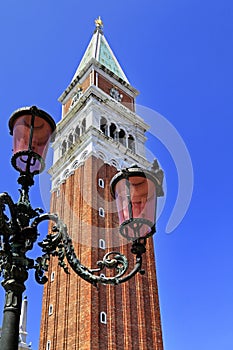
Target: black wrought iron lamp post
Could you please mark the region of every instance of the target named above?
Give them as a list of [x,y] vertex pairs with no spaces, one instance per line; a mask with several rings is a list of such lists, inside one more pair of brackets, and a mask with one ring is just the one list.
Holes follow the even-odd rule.
[[[55,124],[52,118],[45,112],[34,106],[20,109],[13,113],[9,122],[10,132],[13,136],[13,148],[12,165],[20,174],[18,182],[21,186],[19,199],[16,204],[7,193],[0,194],[0,272],[3,277],[2,285],[5,290],[5,297],[4,314],[0,344],[0,350],[18,350],[19,325],[22,297],[25,288],[24,284],[28,277],[28,270],[35,269],[35,278],[37,282],[43,284],[47,282],[47,278],[44,274],[48,269],[49,260],[51,256],[57,256],[59,265],[68,273],[68,267],[64,259],[79,276],[95,286],[99,283],[110,284],[119,284],[128,280],[138,272],[144,273],[141,269],[142,263],[142,255],[146,250],[146,239],[155,232],[156,210],[156,197],[163,195],[162,188],[163,172],[155,162],[153,171],[143,170],[137,166],[120,171],[111,181],[111,192],[116,200],[120,223],[120,233],[132,242],[132,254],[136,255],[135,267],[129,273],[127,257],[118,252],[109,252],[104,256],[102,261],[97,262],[97,268],[92,269],[82,265],[76,255],[65,224],[60,220],[56,214],[44,213],[41,208],[33,209],[30,203],[29,190],[34,183],[34,175],[38,174],[44,170],[44,162],[49,142],[55,130]],[[34,259],[28,258],[25,254],[32,249],[38,237],[38,225],[45,220],[52,220],[54,224],[52,231],[42,242],[38,243],[42,250],[42,256]],[[97,274],[105,268],[115,269],[116,273],[114,277],[106,277],[102,274]]]

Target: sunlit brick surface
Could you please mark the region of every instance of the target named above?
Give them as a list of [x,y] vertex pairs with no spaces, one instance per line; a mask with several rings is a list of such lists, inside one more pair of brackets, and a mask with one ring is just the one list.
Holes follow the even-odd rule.
[[[51,350],[114,350],[163,350],[158,295],[153,247],[153,240],[147,240],[147,253],[143,256],[146,273],[143,277],[139,274],[134,278],[122,285],[114,286],[104,286],[100,285],[98,289],[84,281],[70,269],[70,274],[66,275],[57,265],[57,259],[53,258],[50,264],[48,275],[49,280],[44,289],[39,350],[45,350],[47,341],[51,340]],[[105,240],[107,246],[114,246],[113,250],[117,250],[116,245],[120,246],[122,242],[119,235],[111,235],[112,227],[117,227],[118,220],[109,190],[109,183],[112,177],[116,172],[115,168],[106,164],[101,160],[91,156],[60,187],[60,195],[53,194],[51,202],[51,211],[59,214],[67,224],[69,233],[75,244],[76,254],[84,265],[94,268],[96,264],[108,250],[98,249],[98,242],[100,238]],[[119,248],[130,260],[130,267],[134,264],[134,257],[130,251],[130,245],[123,245]],[[100,311],[107,313],[107,325],[100,322]],[[99,217],[97,207],[104,207],[106,213],[105,218]],[[105,188],[99,188],[98,182],[99,177],[105,180]],[[56,278],[51,282],[50,276],[54,270]],[[53,312],[50,316],[48,311],[51,304],[53,305]],[[83,235],[87,245],[81,244]],[[91,225],[95,228],[93,232],[89,230]],[[98,225],[102,230],[97,230]],[[102,231],[103,227],[108,228]]]

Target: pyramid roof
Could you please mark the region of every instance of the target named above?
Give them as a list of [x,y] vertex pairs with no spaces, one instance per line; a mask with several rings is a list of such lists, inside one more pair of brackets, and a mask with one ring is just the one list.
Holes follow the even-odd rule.
[[102,30],[103,26],[102,19],[101,21],[100,17],[95,21],[96,25],[96,28],[84,54],[78,67],[72,80],[73,81],[80,73],[88,63],[93,58],[102,65],[112,72],[117,76],[122,79],[126,82],[129,83],[129,82],[120,65],[110,46],[105,38]]

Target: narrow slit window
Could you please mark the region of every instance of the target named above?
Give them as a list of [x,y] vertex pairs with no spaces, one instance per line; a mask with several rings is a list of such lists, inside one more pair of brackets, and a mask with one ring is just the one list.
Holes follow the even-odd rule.
[[101,312],[100,315],[100,322],[104,324],[107,324],[107,316],[105,312]]
[[103,208],[99,208],[99,216],[104,217],[105,217],[105,212]]
[[51,274],[50,280],[52,281],[50,282],[54,281],[55,277],[55,273],[54,270]]
[[106,246],[105,241],[104,239],[99,239],[99,248],[104,249],[105,249]]
[[100,179],[99,177],[98,182],[99,187],[104,188],[105,184],[103,179],[101,177]]
[[46,350],[51,350],[51,342],[49,339],[46,344]]
[[51,315],[53,314],[53,305],[51,305],[53,304],[49,305],[49,313],[48,311],[49,315]]

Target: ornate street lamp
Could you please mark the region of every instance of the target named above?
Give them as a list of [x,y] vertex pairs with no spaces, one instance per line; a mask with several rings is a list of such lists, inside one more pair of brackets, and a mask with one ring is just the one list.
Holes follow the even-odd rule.
[[162,184],[163,176],[163,171],[159,168],[158,163],[154,162],[154,172],[142,169],[135,165],[130,168],[119,171],[113,178],[110,185],[111,192],[116,201],[120,225],[120,233],[129,240],[134,241],[149,237],[155,233],[156,214],[157,196],[163,196]]
[[44,160],[46,156],[49,140],[56,127],[55,123],[50,115],[34,106],[30,107],[27,107],[16,110],[12,115],[9,121],[10,134],[13,135],[13,151],[12,164],[16,170],[20,171],[20,174],[32,176],[43,171],[45,166]]
[[[42,208],[33,209],[30,203],[29,194],[29,189],[34,183],[34,175],[38,174],[43,171],[45,166],[44,162],[49,142],[55,129],[55,124],[52,118],[45,112],[34,106],[19,109],[12,114],[9,123],[10,132],[13,136],[13,148],[12,165],[20,174],[18,181],[21,186],[19,199],[16,204],[7,193],[0,194],[0,272],[4,278],[2,284],[6,294],[2,332],[0,343],[0,350],[18,350],[19,325],[22,297],[25,288],[24,284],[28,277],[28,270],[35,269],[35,278],[37,282],[43,284],[47,282],[47,278],[44,274],[48,269],[48,264],[51,256],[57,256],[59,265],[68,273],[68,267],[64,261],[65,257],[70,266],[79,276],[95,286],[99,283],[115,285],[127,281],[138,272],[145,273],[141,270],[142,262],[142,255],[146,250],[146,239],[155,232],[156,210],[156,204],[157,196],[163,195],[162,187],[163,173],[156,161],[151,171],[143,170],[136,166],[121,171],[114,176],[111,183],[111,193],[116,200],[120,224],[120,233],[132,242],[131,252],[136,255],[135,265],[132,270],[128,272],[128,262],[126,257],[118,252],[109,252],[104,256],[102,261],[97,261],[97,268],[92,269],[82,265],[75,253],[71,239],[68,234],[66,225],[60,220],[56,214],[43,213]],[[48,220],[54,223],[52,231],[42,242],[38,243],[42,250],[43,255],[33,260],[26,256],[27,251],[31,250],[38,237],[38,227],[40,223]],[[107,277],[99,272],[105,268],[115,269],[116,274],[112,277]],[[11,216],[7,218],[6,208]]]

